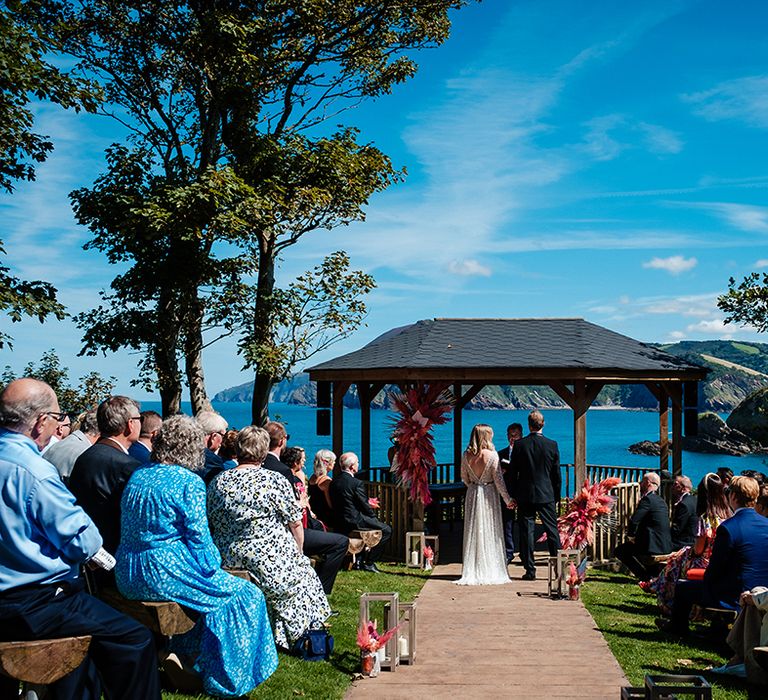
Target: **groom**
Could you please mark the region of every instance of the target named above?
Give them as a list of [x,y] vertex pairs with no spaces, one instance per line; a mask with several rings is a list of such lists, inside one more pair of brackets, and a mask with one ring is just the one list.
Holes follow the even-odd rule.
[[558,446],[556,442],[543,436],[544,417],[537,409],[528,415],[530,434],[516,442],[512,451],[509,471],[510,493],[517,505],[518,519],[520,534],[520,557],[525,570],[522,580],[535,580],[534,539],[534,525],[536,514],[540,517],[545,530],[550,555],[555,555],[561,546],[557,525],[557,504],[560,500],[561,478]]

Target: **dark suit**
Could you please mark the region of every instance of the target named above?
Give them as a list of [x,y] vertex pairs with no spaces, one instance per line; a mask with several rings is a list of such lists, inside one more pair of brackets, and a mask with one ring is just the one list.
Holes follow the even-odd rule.
[[208,448],[206,446],[205,451],[205,459],[202,476],[206,486],[220,473],[224,470],[222,458],[217,454]]
[[717,528],[709,564],[701,581],[679,581],[676,588],[672,612],[672,629],[684,633],[688,627],[688,620],[693,603],[711,607],[738,608],[739,594],[756,586],[768,586],[768,518],[760,515],[752,508],[741,508]]
[[[508,508],[501,498],[502,516],[506,557],[507,563],[509,563],[513,560],[515,551],[514,538],[515,511]],[[498,451],[500,469],[504,472],[504,479],[507,490],[511,493],[510,457],[511,447],[508,446]]]
[[655,491],[651,491],[641,498],[630,520],[627,532],[630,537],[634,537],[634,542],[627,541],[615,548],[615,556],[626,565],[633,574],[642,580],[647,580],[657,573],[655,566],[648,566],[641,561],[640,557],[671,553],[672,545],[667,503]]
[[557,443],[540,433],[533,433],[516,441],[509,470],[509,481],[512,497],[517,501],[518,523],[520,531],[520,558],[527,574],[535,576],[534,540],[535,515],[539,515],[545,531],[550,555],[554,555],[561,546],[557,525],[557,504],[560,500],[561,482],[559,451]]
[[[349,543],[349,538],[343,535],[324,531],[319,529],[304,528],[304,538],[303,553],[308,557],[317,555],[323,558],[315,563],[315,570],[327,595],[331,593],[337,574],[347,554]],[[299,495],[296,489],[296,483],[300,481],[285,464],[280,461],[274,454],[268,453],[263,466],[285,477],[293,487],[298,500]]]
[[330,487],[330,494],[336,529],[348,535],[353,530],[368,530],[377,529],[382,531],[382,539],[378,545],[362,555],[364,564],[369,564],[379,560],[384,544],[390,539],[392,531],[391,527],[376,518],[376,513],[369,503],[364,484],[348,472],[341,470],[335,471]]
[[678,503],[673,508],[671,530],[672,550],[676,551],[686,546],[693,545],[697,534],[699,518],[696,512],[696,499],[691,493],[686,493]]
[[134,458],[142,464],[148,463],[150,460],[151,450],[141,442],[137,441],[131,445],[128,451],[129,455]]
[[141,465],[138,461],[124,452],[117,444],[107,439],[100,439],[77,458],[67,484],[79,504],[95,523],[102,536],[105,549],[114,555],[120,540],[120,521],[121,515],[120,502],[125,485],[134,471]]

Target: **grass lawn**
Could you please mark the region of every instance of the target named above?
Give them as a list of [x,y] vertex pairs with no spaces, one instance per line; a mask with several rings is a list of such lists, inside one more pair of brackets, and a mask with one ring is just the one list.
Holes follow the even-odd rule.
[[[401,601],[410,602],[419,593],[430,573],[403,566],[386,564],[379,564],[382,574],[353,571],[340,572],[329,600],[332,609],[339,611],[339,616],[330,619],[331,631],[335,640],[335,650],[329,662],[306,662],[286,654],[279,654],[279,665],[273,676],[251,693],[250,698],[283,700],[294,697],[322,700],[342,698],[360,665],[356,637],[359,612],[359,597],[364,592],[382,592],[395,591],[399,593]],[[190,700],[194,697],[204,698],[209,696],[195,696],[165,692],[162,697],[167,700]],[[383,621],[379,619],[379,631]]]
[[[703,671],[709,666],[720,666],[731,656],[725,643],[715,644],[690,635],[684,639],[673,639],[663,634],[655,627],[654,619],[659,615],[655,597],[642,592],[634,579],[625,575],[592,569],[581,589],[583,601],[632,685],[642,686],[646,674],[685,674],[702,675],[713,685],[713,699],[718,700],[765,700],[768,696],[768,688],[749,685],[745,680],[725,678]],[[705,633],[707,627],[692,624],[692,631]]]

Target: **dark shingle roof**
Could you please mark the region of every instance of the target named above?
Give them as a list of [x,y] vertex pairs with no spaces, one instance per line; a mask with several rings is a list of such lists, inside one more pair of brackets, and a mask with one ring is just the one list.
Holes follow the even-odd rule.
[[580,370],[607,369],[634,372],[658,372],[669,373],[704,370],[681,359],[628,337],[578,318],[554,319],[453,319],[440,318],[425,320],[390,330],[359,350],[311,367],[309,371],[337,371],[409,368],[417,369],[438,368],[509,369],[554,368]]

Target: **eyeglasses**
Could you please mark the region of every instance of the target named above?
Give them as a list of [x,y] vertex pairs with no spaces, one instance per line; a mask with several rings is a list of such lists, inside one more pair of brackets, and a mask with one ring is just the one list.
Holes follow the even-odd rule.
[[58,412],[48,411],[43,413],[40,415],[45,415],[53,417],[57,422],[62,423],[69,418],[67,412]]
[[133,416],[129,418],[129,421],[137,420],[139,421],[143,420],[141,418],[141,416]]

